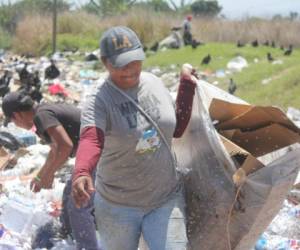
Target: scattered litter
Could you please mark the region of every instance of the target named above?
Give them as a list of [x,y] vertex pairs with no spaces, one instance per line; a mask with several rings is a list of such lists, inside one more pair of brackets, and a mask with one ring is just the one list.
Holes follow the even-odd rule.
[[261,83],[264,85],[271,83],[269,82],[272,81],[272,78],[266,78],[268,79],[263,79]]
[[248,67],[248,63],[246,59],[240,56],[236,57],[230,60],[227,64],[227,68],[232,71],[234,72],[238,72],[242,71],[243,68]]

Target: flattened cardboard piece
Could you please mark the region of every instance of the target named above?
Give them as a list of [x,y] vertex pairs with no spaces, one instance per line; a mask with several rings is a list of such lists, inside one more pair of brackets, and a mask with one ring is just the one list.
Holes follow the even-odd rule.
[[209,109],[211,118],[214,120],[218,120],[219,122],[216,126],[217,129],[222,130],[236,129],[247,130],[254,130],[263,127],[267,126],[273,123],[277,123],[290,129],[295,132],[300,134],[300,130],[292,121],[288,119],[284,112],[278,108],[274,107],[266,107],[236,104],[223,101],[217,99],[213,99]]
[[220,124],[221,123],[233,119],[238,116],[250,110],[253,106],[244,104],[239,104],[227,102],[223,100],[213,98],[209,108],[210,118],[211,116],[212,120],[218,120]]
[[[294,143],[300,142],[300,135],[290,130],[285,127],[278,124],[273,124],[271,125],[254,131],[248,132],[243,132],[237,129],[232,135],[229,139],[234,143],[249,152],[256,157],[261,156],[279,149],[290,145]],[[225,136],[227,134],[220,133]]]
[[248,175],[264,167],[264,164],[261,162],[248,152],[224,137],[220,135],[222,141],[225,147],[225,148],[231,157],[235,157],[237,155],[243,155],[243,163],[241,164],[241,168],[245,171],[246,175]]
[[8,164],[10,160],[10,156],[8,152],[2,147],[0,147],[0,170],[6,169],[5,168]]
[[13,166],[17,164],[18,159],[22,157],[28,153],[30,152],[24,147],[20,147],[15,153],[13,157],[10,161],[10,165]]

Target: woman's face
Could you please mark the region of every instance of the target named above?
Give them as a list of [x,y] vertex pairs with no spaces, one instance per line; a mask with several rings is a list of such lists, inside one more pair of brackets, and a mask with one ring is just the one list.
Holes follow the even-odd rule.
[[139,83],[139,79],[142,68],[142,61],[134,61],[120,68],[114,68],[110,62],[106,59],[104,59],[103,62],[109,73],[112,80],[118,87],[122,89],[126,89],[131,88],[135,86]]
[[28,117],[29,116],[24,113],[26,112],[14,112],[13,116],[11,117],[11,121],[18,127],[28,130],[29,130],[33,127],[33,123],[32,119]]

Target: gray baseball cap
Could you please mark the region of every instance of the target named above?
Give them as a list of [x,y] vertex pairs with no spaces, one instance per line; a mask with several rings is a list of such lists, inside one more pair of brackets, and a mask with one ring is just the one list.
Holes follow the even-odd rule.
[[100,52],[102,57],[106,57],[114,67],[119,68],[124,66],[131,62],[136,61],[142,61],[146,58],[143,49],[143,47],[140,41],[135,32],[127,27],[121,26],[117,26],[109,29],[103,34],[100,43]]

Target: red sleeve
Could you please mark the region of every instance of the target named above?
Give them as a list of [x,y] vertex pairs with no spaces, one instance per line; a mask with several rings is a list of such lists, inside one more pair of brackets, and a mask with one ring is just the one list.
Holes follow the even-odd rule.
[[185,75],[181,77],[176,100],[176,125],[175,130],[173,136],[174,138],[178,138],[181,137],[185,130],[189,122],[191,115],[193,101],[195,90],[196,85],[194,81],[192,80],[191,80],[190,76]]
[[74,182],[79,176],[84,176],[91,175],[92,172],[96,167],[102,151],[104,144],[104,134],[102,130],[96,127],[87,127],[83,129],[80,135],[80,139],[76,155],[75,167],[73,171],[73,175],[72,178]]

